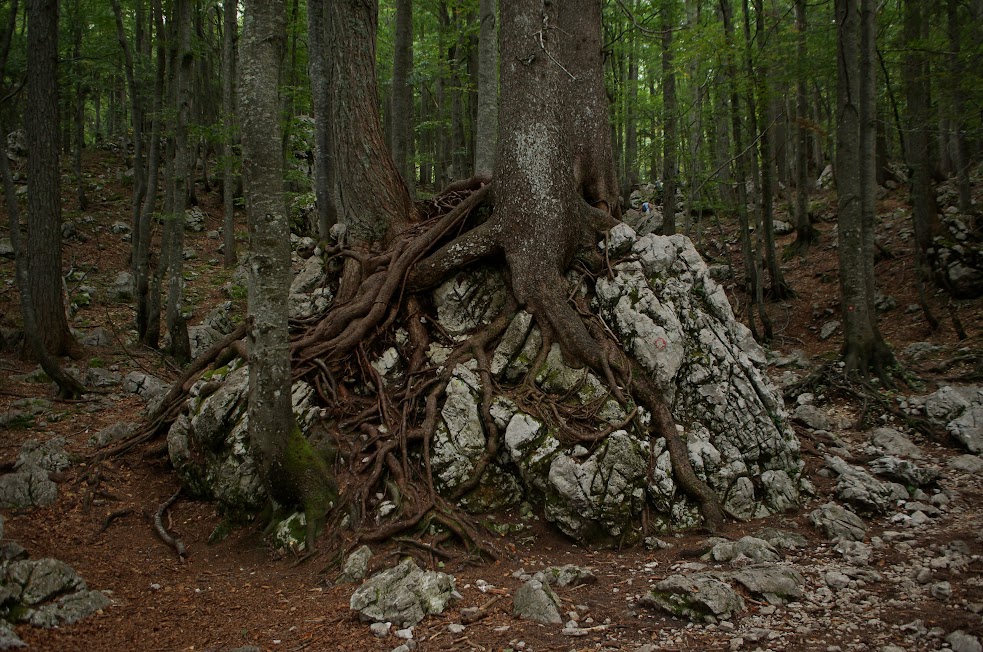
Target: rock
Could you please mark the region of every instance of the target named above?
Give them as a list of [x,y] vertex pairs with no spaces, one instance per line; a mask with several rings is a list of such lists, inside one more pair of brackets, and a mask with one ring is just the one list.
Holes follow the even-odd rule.
[[96,367],[91,367],[86,371],[84,383],[89,386],[102,388],[120,384],[122,381],[122,375],[117,372],[102,368]]
[[202,325],[212,329],[222,335],[227,335],[233,332],[237,326],[233,318],[233,303],[230,301],[226,301],[215,306],[204,318],[201,323]]
[[869,468],[876,474],[906,485],[920,487],[931,484],[936,481],[940,473],[938,469],[927,467],[920,467],[909,461],[893,456],[885,456],[872,460],[869,464]]
[[966,633],[961,630],[957,630],[949,634],[946,638],[946,640],[954,652],[979,652],[983,651],[983,646],[976,637]]
[[834,173],[832,164],[828,164],[822,171],[817,181],[817,187],[824,190],[832,188],[834,181]]
[[121,221],[116,221],[111,225],[109,229],[112,234],[127,234],[131,232],[131,226]]
[[358,612],[361,619],[376,622],[390,622],[405,627],[410,627],[421,621],[426,615],[442,613],[447,604],[456,597],[453,577],[443,573],[420,570],[412,559],[407,559],[398,565],[376,574],[355,591],[350,600],[350,609]]
[[922,459],[922,450],[915,444],[904,434],[892,428],[886,427],[876,428],[871,434],[869,441],[874,446],[880,449],[886,454],[891,456],[912,458],[913,459]]
[[125,391],[137,394],[146,401],[168,392],[169,386],[162,381],[155,377],[141,372],[134,371],[128,374],[124,379],[123,387]]
[[814,430],[830,431],[833,427],[828,416],[825,412],[813,405],[809,404],[797,405],[793,413],[793,418],[799,422]]
[[192,326],[188,328],[188,335],[190,343],[191,353],[192,360],[200,356],[215,344],[222,339],[223,333],[207,325],[202,324],[200,325]]
[[193,206],[185,211],[185,225],[186,229],[195,232],[203,232],[205,228],[206,217],[201,208],[197,206]]
[[733,578],[754,594],[761,595],[771,604],[779,605],[784,604],[789,600],[799,599],[803,594],[804,579],[800,573],[791,567],[770,564],[745,568],[733,574]]
[[14,250],[10,238],[2,238],[0,241],[0,257],[5,259],[14,260]]
[[460,338],[482,325],[486,324],[499,313],[506,300],[505,286],[498,272],[491,265],[483,265],[461,272],[438,287],[433,294],[439,321],[451,336]]
[[773,223],[774,231],[776,235],[786,235],[791,233],[795,230],[793,225],[789,222],[779,220],[775,220]]
[[291,294],[288,299],[288,306],[290,318],[295,319],[306,319],[326,312],[333,302],[333,295],[328,287],[315,288],[310,294]]
[[523,619],[545,624],[561,624],[563,620],[559,610],[561,606],[559,598],[549,589],[548,585],[537,579],[531,579],[516,591],[513,597],[513,615]]
[[131,422],[118,422],[110,426],[101,430],[90,437],[87,442],[91,448],[99,449],[123,440],[133,434],[139,428],[139,424]]
[[60,436],[44,441],[33,439],[27,440],[22,445],[15,463],[15,469],[22,471],[38,470],[48,472],[60,472],[71,466],[71,461],[65,450],[66,440]]
[[79,338],[79,342],[85,346],[99,348],[106,348],[114,345],[116,340],[112,334],[106,329],[102,327],[97,327],[86,332]]
[[711,550],[709,555],[714,561],[723,562],[731,562],[741,559],[755,563],[776,561],[780,560],[780,555],[770,543],[761,539],[749,536],[745,536],[735,542],[727,541],[716,544]]
[[54,559],[28,560],[24,559],[5,564],[0,571],[0,589],[5,595],[3,601],[7,614],[17,622],[28,622],[36,626],[49,628],[72,623],[108,606],[111,602],[101,592],[88,590],[85,583],[72,568],[63,562]]
[[372,551],[367,545],[363,545],[347,556],[341,573],[335,583],[337,584],[361,581],[367,575],[369,559],[372,557]]
[[327,275],[325,270],[324,261],[318,256],[312,256],[306,260],[301,270],[294,278],[291,284],[290,291],[290,295],[302,295],[309,294],[314,290],[324,285],[327,280]]
[[49,505],[57,499],[57,485],[49,479],[47,471],[37,470],[31,470],[12,473],[0,477],[0,508],[9,509],[21,509]]
[[638,603],[643,606],[656,606],[678,616],[687,617],[695,621],[713,623],[719,620],[728,620],[745,608],[744,601],[728,584],[712,573],[696,573],[688,575],[672,575],[661,581],[649,592],[643,595]]
[[548,584],[562,588],[598,583],[597,577],[590,568],[581,567],[571,564],[558,567],[555,566],[547,568],[544,572],[545,577]]
[[975,455],[962,455],[950,459],[948,463],[949,468],[958,471],[971,474],[977,474],[983,471],[983,459]]
[[983,453],[983,388],[976,386],[955,387],[951,386],[944,386],[935,393],[922,398],[926,414],[933,423],[943,426],[955,440],[961,443],[969,452],[977,454]]
[[800,548],[805,548],[808,544],[807,538],[797,533],[783,531],[773,528],[765,528],[756,533],[756,537],[765,541],[772,545],[773,547],[786,550]]
[[834,549],[841,554],[846,562],[854,566],[867,566],[870,562],[872,557],[873,551],[872,547],[859,541],[841,540],[836,545]]
[[833,456],[826,456],[826,465],[839,475],[835,491],[838,497],[860,511],[879,513],[886,513],[893,507],[896,500],[907,498],[907,492],[900,496],[892,486],[879,481],[858,467],[851,466],[839,457]]
[[109,297],[113,300],[121,302],[126,302],[132,300],[133,296],[134,280],[131,273],[124,271],[120,271],[115,280],[108,290]]
[[841,539],[853,541],[862,541],[868,528],[861,519],[853,513],[834,503],[827,503],[809,514],[809,521],[829,538],[834,540]]
[[841,324],[838,320],[833,320],[823,324],[820,330],[819,339],[824,341],[829,339],[839,328]]
[[378,622],[370,624],[370,630],[373,635],[378,638],[385,638],[389,636],[392,624],[389,622]]

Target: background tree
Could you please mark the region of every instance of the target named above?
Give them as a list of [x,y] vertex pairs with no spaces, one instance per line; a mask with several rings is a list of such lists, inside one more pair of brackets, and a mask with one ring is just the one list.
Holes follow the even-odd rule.
[[59,165],[58,42],[59,0],[27,0],[26,9],[27,26],[27,109],[24,119],[28,142],[27,171],[30,182],[27,206],[27,238],[28,273],[36,321],[44,325],[41,335],[44,346],[53,356],[78,352],[78,346],[69,329],[64,303],[62,276],[62,219],[60,170]]
[[476,136],[474,169],[476,175],[485,175],[490,176],[494,168],[495,155],[498,133],[498,67],[497,4],[496,0],[481,0],[479,14],[480,25],[478,74]]

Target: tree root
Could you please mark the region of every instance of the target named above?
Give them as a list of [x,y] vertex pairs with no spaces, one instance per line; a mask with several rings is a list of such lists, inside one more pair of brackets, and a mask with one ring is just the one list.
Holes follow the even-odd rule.
[[180,539],[170,534],[168,530],[164,525],[163,520],[164,516],[169,508],[177,501],[183,488],[179,488],[168,500],[159,507],[154,516],[153,522],[155,532],[160,539],[175,551],[181,560],[185,559],[187,555],[186,547]]

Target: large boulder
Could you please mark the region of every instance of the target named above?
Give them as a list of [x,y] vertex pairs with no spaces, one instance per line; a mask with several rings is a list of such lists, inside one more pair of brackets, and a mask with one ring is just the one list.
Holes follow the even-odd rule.
[[373,622],[390,622],[404,628],[416,625],[427,615],[442,613],[448,603],[460,597],[456,592],[454,578],[446,573],[421,570],[412,559],[407,559],[396,566],[378,573],[360,586],[350,598],[350,608],[357,613],[362,620]]
[[745,603],[727,581],[725,576],[713,573],[694,573],[689,575],[672,575],[661,581],[648,593],[643,595],[639,602],[644,606],[658,607],[672,614],[689,618],[699,622],[715,623],[719,620],[728,620],[745,609]]
[[915,401],[922,405],[928,419],[937,425],[945,428],[951,436],[970,452],[976,454],[983,453],[983,386],[943,386],[938,391]]
[[[169,430],[167,441],[171,461],[185,485],[194,495],[214,499],[223,515],[235,519],[257,511],[266,503],[267,493],[252,453],[248,432],[247,396],[248,368],[239,361],[215,371],[205,374],[191,388],[187,411],[181,414]],[[314,388],[299,380],[292,387],[292,401],[295,417],[302,429],[308,429],[318,411],[313,405]]]

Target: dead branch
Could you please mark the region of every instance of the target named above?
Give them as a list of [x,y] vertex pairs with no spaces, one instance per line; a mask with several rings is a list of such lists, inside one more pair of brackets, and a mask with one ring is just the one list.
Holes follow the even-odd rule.
[[159,507],[154,516],[153,522],[155,531],[159,538],[176,552],[180,559],[184,560],[187,555],[187,551],[185,546],[181,540],[169,533],[163,522],[163,518],[167,511],[178,499],[183,488],[179,488],[168,500]]

